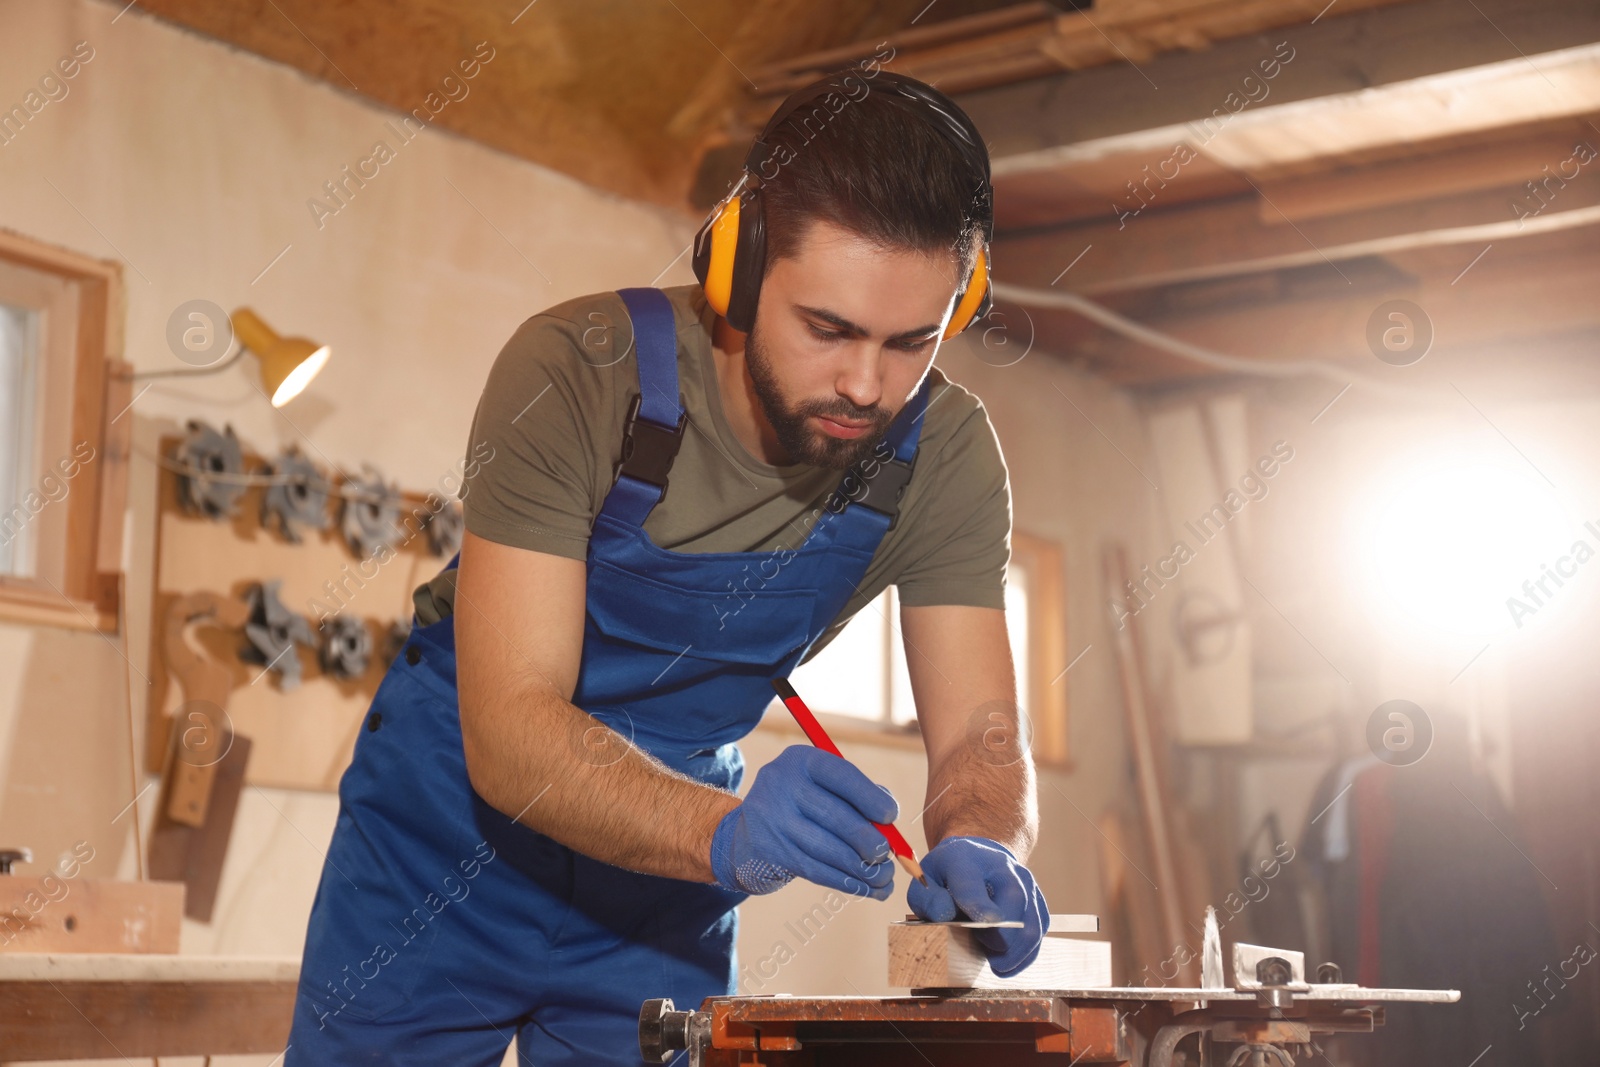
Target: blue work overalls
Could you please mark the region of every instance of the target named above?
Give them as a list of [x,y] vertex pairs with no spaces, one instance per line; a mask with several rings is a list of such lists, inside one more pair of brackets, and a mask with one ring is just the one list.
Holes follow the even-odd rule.
[[[634,873],[589,858],[515,822],[477,797],[467,778],[459,720],[452,616],[428,626],[416,625],[379,687],[340,786],[340,810],[311,916],[286,1067],[359,1063],[467,1067],[498,1064],[513,1034],[523,1062],[541,1066],[639,1063],[636,1017],[644,999],[665,996],[684,1006],[734,991],[735,906],[744,896],[710,885]],[[634,328],[641,397],[629,421],[620,472],[594,524],[589,545],[585,636],[573,702],[668,766],[720,789],[737,790],[744,762],[734,741],[752,730],[772,697],[769,681],[790,672],[859,586],[909,476],[928,396],[925,381],[885,437],[893,458],[848,472],[800,547],[771,552],[679,553],[658,548],[641,528],[665,490],[667,470],[683,431],[673,310],[659,289],[622,290]],[[580,737],[550,739],[590,762],[614,760],[621,749]]]

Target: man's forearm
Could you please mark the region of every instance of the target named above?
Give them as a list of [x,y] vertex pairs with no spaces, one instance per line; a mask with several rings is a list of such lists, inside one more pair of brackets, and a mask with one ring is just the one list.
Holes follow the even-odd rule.
[[740,802],[736,796],[677,774],[548,688],[486,696],[501,706],[463,715],[463,731],[469,775],[474,788],[493,808],[585,855],[632,871],[699,882],[714,882],[709,860],[710,839],[719,821]]
[[1036,841],[1038,828],[1035,773],[1031,759],[1025,751],[1016,762],[1000,766],[966,745],[957,747],[942,758],[930,772],[924,821],[930,847],[946,838],[960,836],[986,837],[1004,845],[1025,863]]

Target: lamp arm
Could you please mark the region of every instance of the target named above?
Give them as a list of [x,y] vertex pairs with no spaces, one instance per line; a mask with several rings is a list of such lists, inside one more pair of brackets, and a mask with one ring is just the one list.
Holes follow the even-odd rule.
[[198,368],[174,369],[135,372],[128,376],[133,380],[173,377],[200,376],[218,373],[231,366],[244,356],[247,349],[241,345],[233,355],[217,363]]

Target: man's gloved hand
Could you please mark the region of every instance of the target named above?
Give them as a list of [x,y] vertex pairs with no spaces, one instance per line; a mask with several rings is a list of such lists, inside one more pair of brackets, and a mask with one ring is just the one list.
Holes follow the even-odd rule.
[[1023,921],[1023,928],[983,929],[972,931],[988,954],[992,970],[1001,977],[1012,975],[1036,959],[1049,919],[1048,906],[1030,871],[999,843],[981,837],[954,837],[942,841],[920,860],[929,885],[913,881],[908,887],[907,902],[916,914],[927,921],[948,922],[961,918],[977,922]]
[[808,746],[790,746],[759,771],[746,799],[721,820],[711,842],[711,866],[718,883],[725,889],[752,894],[772,893],[796,877],[858,896],[886,899],[892,890],[894,868],[888,843],[872,822],[891,823],[899,811],[892,795],[843,758]]

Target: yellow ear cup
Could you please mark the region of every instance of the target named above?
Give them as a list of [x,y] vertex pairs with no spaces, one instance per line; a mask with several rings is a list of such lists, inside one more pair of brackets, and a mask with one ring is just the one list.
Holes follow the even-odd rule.
[[989,284],[985,249],[980,248],[977,253],[971,278],[942,336],[942,340],[948,340],[961,332],[968,325],[984,298]]
[[710,237],[711,249],[703,290],[710,306],[720,315],[727,315],[733,283],[735,257],[740,227],[741,196],[734,195],[720,210],[712,225]]

